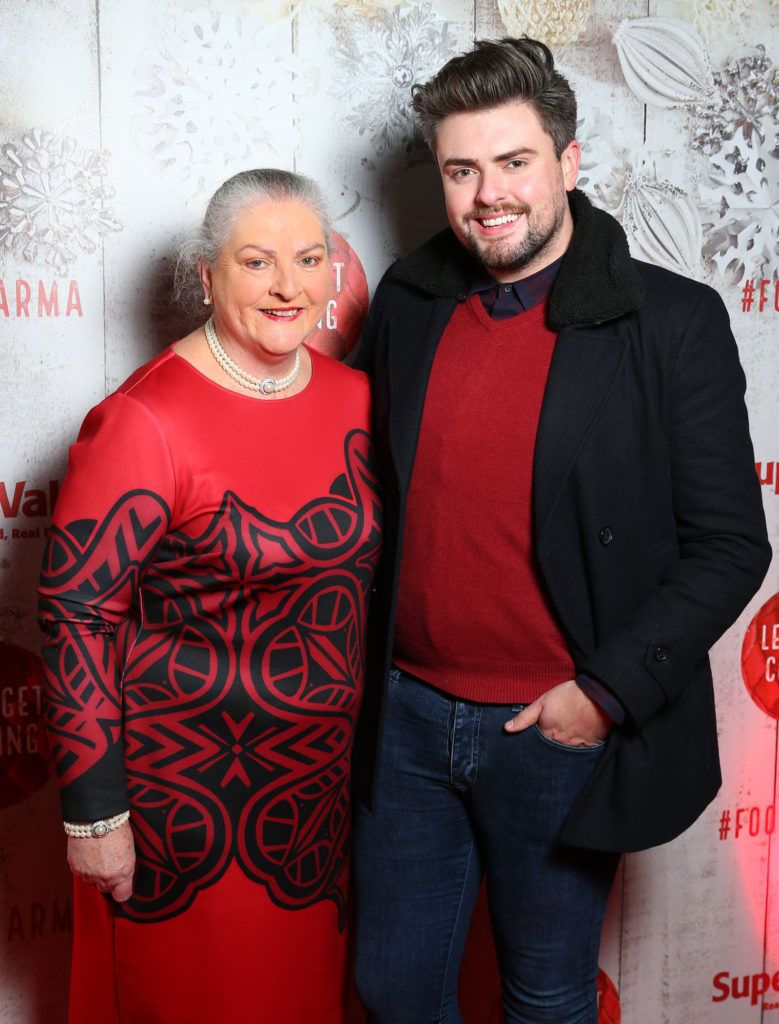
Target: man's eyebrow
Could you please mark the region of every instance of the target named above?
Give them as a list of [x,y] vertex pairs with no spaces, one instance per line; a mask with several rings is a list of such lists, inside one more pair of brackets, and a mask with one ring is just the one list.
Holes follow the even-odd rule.
[[493,158],[493,162],[503,162],[519,156],[528,155],[536,155],[537,151],[531,148],[532,147],[523,146],[499,155]]
[[[491,158],[491,162],[498,163],[503,162],[519,156],[528,155],[536,155],[538,152],[530,147],[522,146]],[[449,166],[459,166],[474,167],[478,166],[478,161],[470,158],[460,157],[450,157],[445,160],[442,165],[443,169]]]
[[446,159],[441,167],[445,167],[453,165],[474,167],[477,166],[477,161],[468,158],[454,157]]

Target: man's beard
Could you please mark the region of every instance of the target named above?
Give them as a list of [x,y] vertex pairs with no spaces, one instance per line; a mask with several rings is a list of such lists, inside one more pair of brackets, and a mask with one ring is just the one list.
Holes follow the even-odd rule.
[[[466,246],[475,258],[488,270],[509,271],[518,271],[539,260],[547,249],[552,246],[564,223],[567,201],[554,204],[552,224],[532,225],[529,219],[524,237],[518,241],[496,239],[495,241],[477,239],[468,226],[464,239]],[[531,210],[527,207],[512,207],[499,210],[475,211],[466,218],[468,222],[477,218],[500,216],[511,213],[529,216]]]

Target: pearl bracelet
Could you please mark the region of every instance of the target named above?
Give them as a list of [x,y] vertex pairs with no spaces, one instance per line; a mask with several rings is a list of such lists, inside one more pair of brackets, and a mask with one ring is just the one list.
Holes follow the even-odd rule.
[[130,817],[130,811],[126,810],[112,817],[85,824],[77,824],[63,821],[64,832],[70,837],[77,838],[102,838],[109,832],[128,822]]

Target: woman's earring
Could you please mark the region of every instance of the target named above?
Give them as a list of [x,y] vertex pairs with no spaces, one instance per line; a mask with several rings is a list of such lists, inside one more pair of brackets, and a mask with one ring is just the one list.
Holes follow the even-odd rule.
[[211,301],[210,297],[206,296],[204,296],[203,300],[203,304],[206,305],[210,305]]

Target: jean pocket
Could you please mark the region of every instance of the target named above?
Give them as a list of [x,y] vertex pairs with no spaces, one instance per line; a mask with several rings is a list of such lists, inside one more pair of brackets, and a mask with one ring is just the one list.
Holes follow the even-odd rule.
[[577,755],[592,753],[601,751],[606,746],[606,740],[601,740],[594,744],[584,745],[576,745],[564,743],[554,739],[543,732],[537,722],[533,727],[536,736],[545,744],[555,749],[568,752]]

